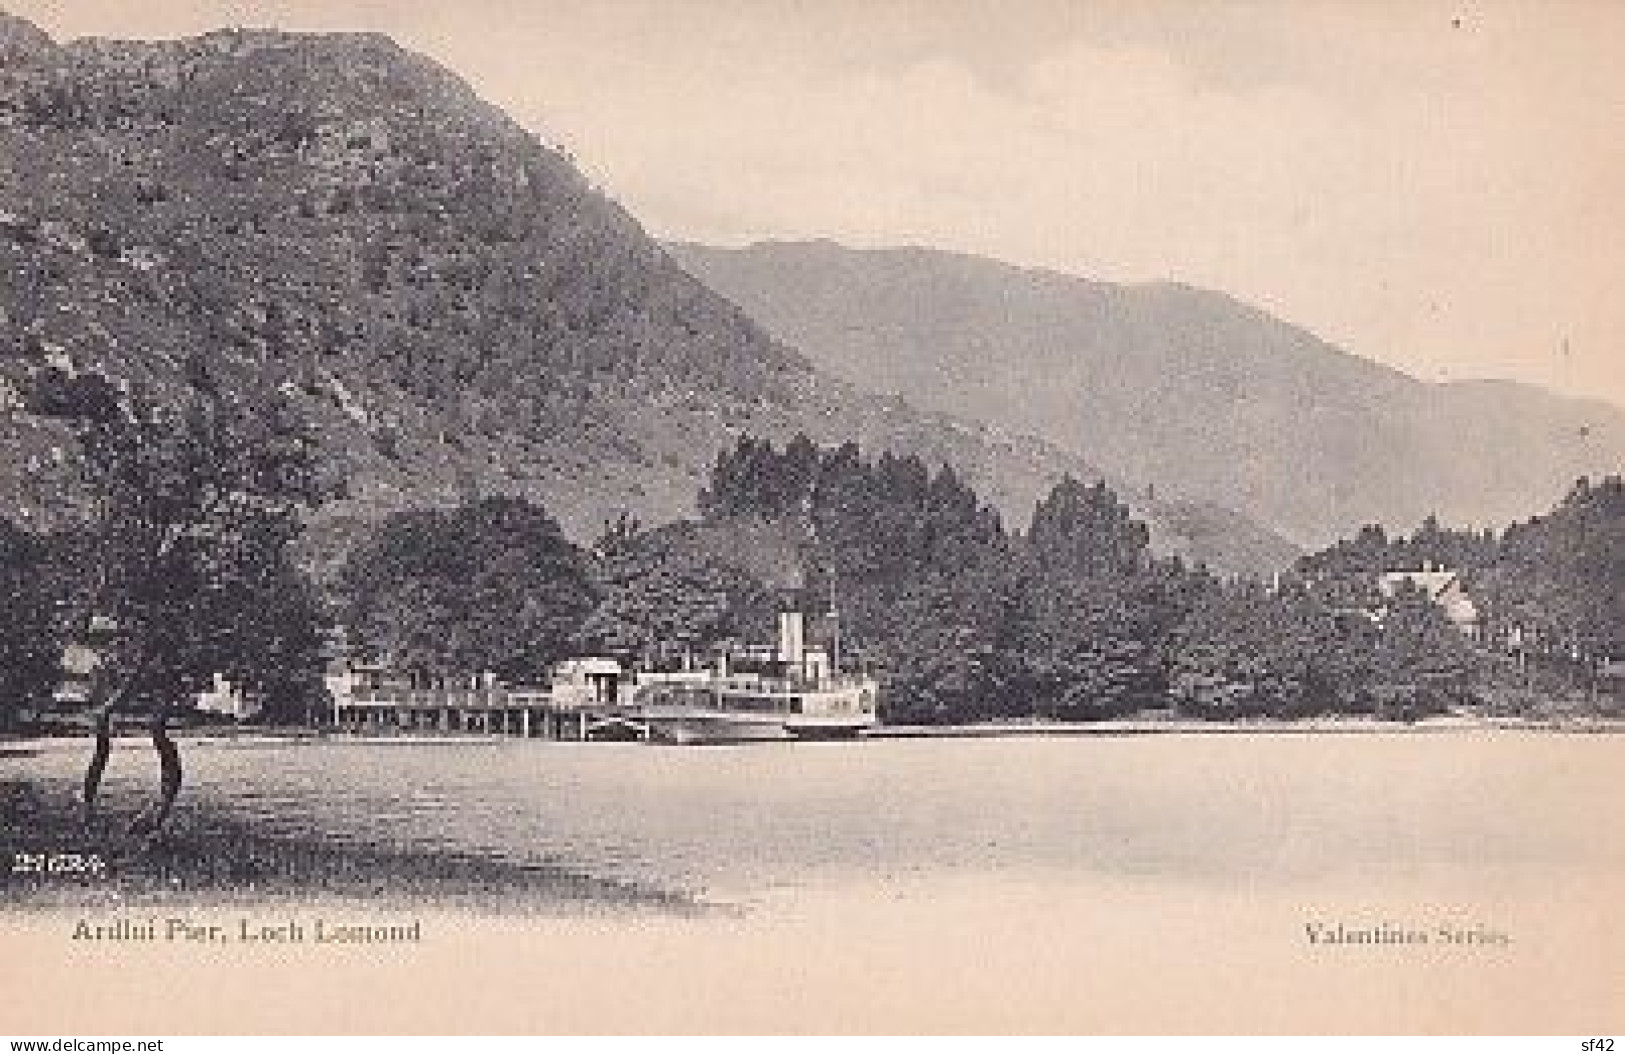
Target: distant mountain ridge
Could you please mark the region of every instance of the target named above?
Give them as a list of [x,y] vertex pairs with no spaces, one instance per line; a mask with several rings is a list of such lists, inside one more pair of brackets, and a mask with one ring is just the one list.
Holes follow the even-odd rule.
[[976,418],[1087,454],[1112,476],[1164,486],[1171,493],[1232,508],[1306,545],[1320,545],[1370,522],[1408,528],[1434,512],[1450,523],[1499,526],[1551,506],[1578,476],[1618,471],[1625,462],[1625,411],[1511,382],[1428,383],[1359,357],[1224,294],[1174,284],[1116,285],[949,252],[917,248],[856,250],[825,242],[766,242],[737,250],[678,243],[668,246],[689,270],[830,372],[933,408]]
[[[796,432],[953,465],[1019,525],[1037,497],[1064,474],[1096,475],[1086,459],[1014,433],[914,407],[824,373],[678,266],[624,210],[591,189],[573,165],[437,65],[378,35],[232,30],[158,43],[88,39],[60,45],[27,23],[4,15],[0,32],[0,510],[28,521],[45,517],[51,471],[63,463],[64,429],[37,405],[36,392],[56,375],[87,370],[175,394],[188,356],[203,353],[239,383],[280,388],[317,430],[326,456],[350,475],[354,499],[324,511],[322,528],[338,536],[391,509],[452,502],[469,493],[514,493],[541,499],[580,538],[624,510],[655,524],[688,515],[713,456],[743,431],[783,441]],[[1224,566],[1259,567],[1291,558],[1291,547],[1238,519],[1197,517],[1200,539],[1176,523],[1158,528],[1158,545]]]

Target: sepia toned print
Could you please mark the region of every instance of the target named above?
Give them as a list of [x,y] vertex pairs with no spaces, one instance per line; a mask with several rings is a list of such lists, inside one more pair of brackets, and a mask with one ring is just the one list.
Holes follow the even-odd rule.
[[1622,13],[1612,5],[908,3],[357,4],[335,1],[11,4],[0,25],[0,901],[7,1034],[1606,1033],[1625,990],[1621,741],[1625,718],[1625,321],[1603,280],[1618,272]]

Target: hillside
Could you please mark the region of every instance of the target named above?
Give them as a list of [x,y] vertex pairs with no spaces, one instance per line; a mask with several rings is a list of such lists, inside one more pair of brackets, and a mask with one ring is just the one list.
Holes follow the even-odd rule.
[[[36,521],[49,503],[48,469],[62,460],[62,431],[38,413],[37,391],[59,374],[88,369],[173,392],[187,355],[205,354],[246,383],[279,387],[293,399],[351,478],[353,499],[322,517],[334,544],[382,511],[481,493],[510,492],[541,498],[580,537],[623,509],[653,523],[686,516],[713,454],[742,431],[783,439],[795,432],[952,463],[1019,524],[1037,496],[1062,474],[1096,475],[1090,464],[1036,441],[910,406],[825,374],[678,267],[626,212],[589,186],[567,158],[482,101],[451,73],[379,36],[231,30],[163,43],[83,40],[61,45],[14,18],[0,25],[0,429],[6,432],[0,491],[13,514]],[[1193,541],[1169,527],[1158,542],[1224,566],[1256,566],[1292,555],[1264,531]]]
[[1179,285],[1115,286],[965,255],[921,249],[851,250],[829,242],[763,244],[736,250],[677,244],[670,248],[692,272],[830,372],[936,409],[969,416],[1088,454],[1110,474],[1234,509],[1305,544],[1322,543],[1371,521],[1409,528],[1431,512],[1452,523],[1500,524],[1550,506],[1579,475],[1617,471],[1625,461],[1625,412],[1605,405],[1564,399],[1530,386],[1498,382],[1429,384],[1365,360],[1227,296]]

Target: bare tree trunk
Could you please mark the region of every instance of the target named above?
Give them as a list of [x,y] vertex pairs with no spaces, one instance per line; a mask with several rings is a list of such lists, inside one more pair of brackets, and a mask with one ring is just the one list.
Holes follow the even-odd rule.
[[145,673],[150,657],[144,654],[128,680],[95,709],[95,742],[83,783],[82,822],[87,828],[92,820],[100,786],[111,749],[113,720],[114,713],[131,697]]
[[152,739],[160,761],[160,798],[131,823],[131,832],[155,836],[161,833],[175,802],[183,782],[183,770],[178,748],[167,729],[168,707],[164,705],[157,710],[150,722]]
[[91,758],[84,776],[81,820],[87,828],[92,820],[95,804],[111,748],[114,701],[110,700],[97,709],[94,727],[95,741]]

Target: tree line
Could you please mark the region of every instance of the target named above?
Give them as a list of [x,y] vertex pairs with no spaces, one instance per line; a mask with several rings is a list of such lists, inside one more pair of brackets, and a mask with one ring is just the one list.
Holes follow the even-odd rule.
[[887,683],[887,716],[904,721],[957,721],[1031,717],[1089,720],[1160,708],[1204,718],[1356,714],[1408,719],[1476,703],[1509,673],[1499,629],[1484,644],[1467,638],[1422,590],[1408,587],[1382,594],[1376,578],[1385,571],[1446,565],[1465,570],[1469,587],[1484,590],[1487,626],[1500,627],[1514,600],[1574,627],[1583,621],[1596,649],[1606,628],[1616,626],[1620,550],[1600,539],[1621,529],[1617,480],[1582,486],[1550,517],[1511,529],[1505,535],[1445,528],[1430,519],[1411,537],[1390,538],[1377,527],[1306,558],[1275,581],[1228,579],[1152,554],[1149,531],[1106,484],[1064,479],[1039,503],[1025,528],[1010,531],[948,467],[931,471],[915,458],[864,458],[854,445],[820,450],[800,437],[782,448],[746,436],[719,455],[699,508],[712,521],[746,517],[805,521],[812,594],[838,594],[848,642]]
[[[1485,690],[1512,677],[1508,639],[1537,643],[1574,680],[1592,659],[1624,653],[1625,487],[1618,477],[1577,484],[1553,512],[1500,532],[1452,530],[1430,520],[1408,538],[1373,527],[1304,559],[1275,582],[1226,578],[1153,554],[1150,532],[1107,485],[1063,478],[1035,507],[1029,521],[1014,530],[950,467],[797,438],[782,446],[747,436],[718,454],[692,523],[647,529],[623,516],[587,546],[571,541],[544,507],[521,497],[493,496],[389,515],[358,539],[332,582],[314,583],[293,556],[305,515],[335,493],[316,461],[313,442],[275,393],[247,395],[197,366],[182,404],[168,410],[92,376],[53,379],[80,446],[83,501],[68,526],[40,534],[0,520],[0,720],[44,710],[60,681],[61,650],[100,617],[119,628],[101,675],[119,683],[103,691],[162,700],[180,710],[217,673],[250,692],[271,721],[307,722],[324,711],[322,669],[343,652],[430,679],[491,672],[510,684],[545,683],[549,666],[569,654],[605,653],[636,662],[770,634],[774,609],[837,610],[843,658],[881,678],[887,719],[921,723],[1033,718],[1095,720],[1160,708],[1202,718],[1350,713],[1406,718],[1479,702]],[[1458,569],[1484,613],[1484,640],[1468,640],[1419,589],[1378,596],[1372,583],[1381,571],[1439,565]],[[774,526],[793,585],[761,575],[729,553],[728,532],[749,524]]]

